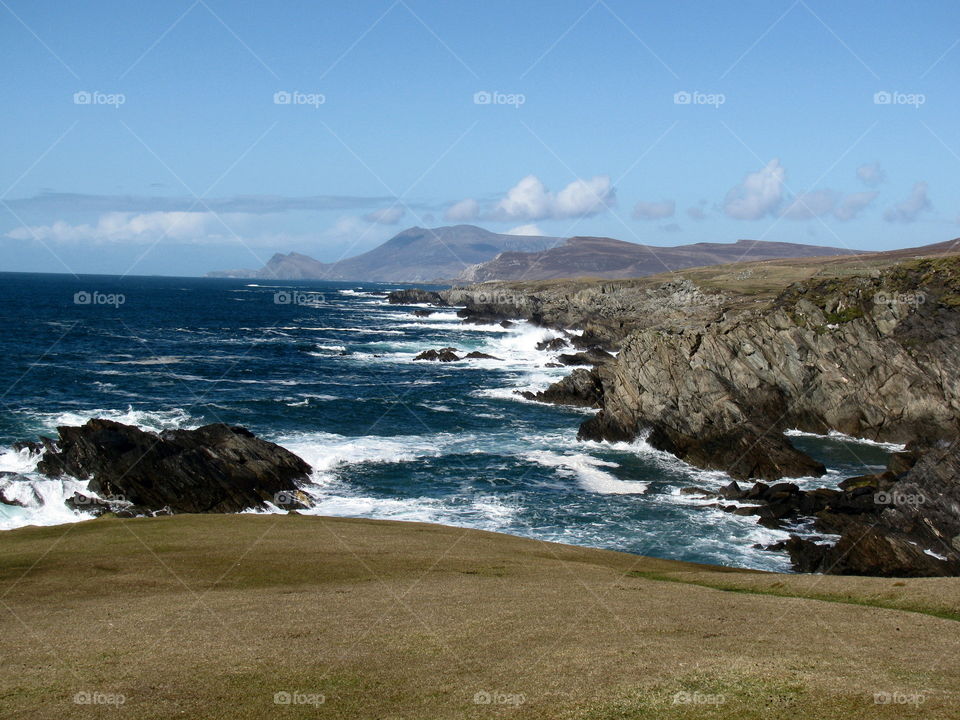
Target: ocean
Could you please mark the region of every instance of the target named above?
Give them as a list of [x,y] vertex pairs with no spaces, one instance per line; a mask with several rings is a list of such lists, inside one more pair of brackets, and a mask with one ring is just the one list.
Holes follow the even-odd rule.
[[[724,473],[698,470],[640,440],[630,443],[578,443],[577,427],[590,412],[524,401],[515,391],[542,389],[571,370],[545,367],[556,353],[537,351],[536,343],[557,333],[521,321],[513,327],[462,324],[453,309],[442,309],[425,318],[413,316],[414,307],[388,305],[381,294],[397,285],[322,282],[0,273],[0,470],[27,477],[0,476],[0,491],[24,506],[0,503],[0,529],[84,521],[90,516],[69,510],[62,501],[87,484],[74,478],[47,479],[35,473],[37,458],[12,449],[14,441],[56,435],[56,428],[101,416],[155,431],[221,422],[241,426],[300,455],[315,468],[306,492],[315,500],[312,514],[440,523],[681,560],[781,571],[791,569],[786,554],[757,549],[807,527],[773,530],[710,506],[715,502],[680,493],[688,485],[716,489],[731,481]],[[881,470],[893,445],[797,433],[792,441],[829,466],[826,477],[794,479],[803,487],[835,486],[841,478]],[[419,351],[447,346],[491,354],[501,360],[470,360],[457,363],[414,362]]]

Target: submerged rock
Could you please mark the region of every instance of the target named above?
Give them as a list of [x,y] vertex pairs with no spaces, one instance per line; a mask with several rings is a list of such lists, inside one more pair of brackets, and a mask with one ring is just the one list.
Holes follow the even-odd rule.
[[[245,428],[217,423],[190,430],[168,430],[157,434],[109,420],[93,419],[79,427],[58,427],[59,438],[55,445],[49,444],[37,467],[38,471],[50,477],[69,476],[89,481],[89,490],[107,503],[121,502],[132,511],[190,513],[238,512],[252,508],[263,508],[281,493],[297,493],[298,484],[307,480],[311,467],[300,458],[282,447],[258,438]],[[87,500],[73,498],[76,505],[91,505]]]

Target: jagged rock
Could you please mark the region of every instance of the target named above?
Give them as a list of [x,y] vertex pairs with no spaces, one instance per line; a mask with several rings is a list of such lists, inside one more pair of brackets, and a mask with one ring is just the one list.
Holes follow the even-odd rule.
[[537,343],[536,349],[540,351],[554,351],[562,349],[568,346],[569,344],[568,340],[563,337],[555,337],[553,338],[547,339]]
[[731,500],[739,500],[745,497],[745,493],[736,481],[732,481],[731,483],[721,489],[718,494],[720,498]]
[[486,359],[502,361],[502,359],[482,352],[476,351],[472,351],[465,356],[466,359]]
[[588,365],[598,365],[607,363],[614,360],[614,356],[602,349],[597,347],[593,347],[586,351],[573,354],[560,354],[556,359],[562,364],[567,366]]
[[417,309],[411,312],[416,317],[424,318],[429,317],[437,311],[432,310],[422,309]]
[[306,480],[311,469],[307,463],[282,447],[258,438],[242,427],[214,424],[191,430],[170,430],[157,434],[109,420],[93,419],[79,427],[59,427],[56,448],[48,448],[37,466],[39,472],[52,477],[65,475],[89,480],[89,489],[99,497],[129,504],[134,508],[149,511],[168,510],[178,513],[238,512],[246,509],[263,507],[280,492],[295,493],[298,483]]
[[413,359],[416,361],[423,360],[428,361],[451,362],[460,361],[462,358],[455,353],[460,352],[455,348],[447,347],[446,348],[432,349],[422,352]]
[[560,381],[549,386],[546,390],[534,393],[529,391],[525,391],[518,393],[527,399],[542,402],[561,405],[568,405],[580,407],[601,407],[603,395],[601,380],[595,371],[579,368],[570,375]]
[[439,293],[418,288],[412,288],[393,291],[387,295],[387,299],[390,304],[410,305],[417,304],[427,304],[439,306],[447,306],[446,302]]
[[788,543],[787,548],[796,569],[805,572],[815,572],[844,575],[867,575],[887,577],[929,577],[960,574],[960,563],[953,559],[941,559],[929,554],[920,546],[909,538],[896,533],[886,532],[866,523],[852,524],[835,545],[819,544],[794,536]]

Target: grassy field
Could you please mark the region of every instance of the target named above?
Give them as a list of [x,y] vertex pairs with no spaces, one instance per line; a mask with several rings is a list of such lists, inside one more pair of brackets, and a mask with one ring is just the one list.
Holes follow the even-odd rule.
[[776,575],[672,562],[462,529],[419,524],[296,516],[212,515],[127,520],[103,519],[70,526],[19,529],[0,535],[0,660],[0,716],[7,718],[263,718],[728,718],[960,718],[960,579],[901,580]]

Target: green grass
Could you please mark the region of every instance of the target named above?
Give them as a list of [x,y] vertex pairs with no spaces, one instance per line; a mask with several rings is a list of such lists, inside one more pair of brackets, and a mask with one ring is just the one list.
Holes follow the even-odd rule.
[[[0,534],[0,594],[8,631],[0,634],[0,703],[3,718],[229,718],[235,720],[262,718],[509,718],[516,720],[663,718],[667,720],[842,717],[851,720],[951,717],[958,707],[951,693],[960,683],[955,627],[930,609],[960,614],[960,579],[897,580],[783,575],[669,561],[470,530],[421,524],[297,516],[213,515],[97,520],[69,526],[21,529]],[[873,692],[928,693],[921,708],[873,704]],[[77,692],[121,693],[126,699],[121,709],[73,703]],[[276,705],[273,698],[284,692],[323,696],[322,704]],[[479,692],[524,697],[518,705],[475,703]]]

